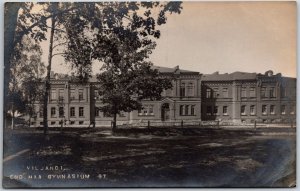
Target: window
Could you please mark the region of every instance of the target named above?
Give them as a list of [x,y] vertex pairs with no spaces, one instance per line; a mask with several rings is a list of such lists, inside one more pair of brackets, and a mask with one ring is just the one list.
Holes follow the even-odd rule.
[[266,98],[266,87],[261,87],[261,96],[262,98]]
[[212,111],[212,107],[211,106],[207,106],[207,110],[206,113],[207,115],[211,115]]
[[119,115],[119,117],[125,117],[125,114],[122,110]]
[[43,108],[42,105],[39,109],[39,114],[41,119],[43,116],[43,112],[44,114],[43,109]]
[[194,87],[193,83],[189,83],[187,87],[188,95],[189,96],[194,96]]
[[191,115],[195,115],[195,105],[191,105]]
[[250,97],[256,97],[256,94],[255,87],[251,87],[250,90]]
[[144,105],[142,110],[140,110],[138,111],[138,115],[154,115],[154,108],[153,110],[154,106],[152,105]]
[[184,105],[180,105],[180,116],[183,116],[184,110],[183,112],[184,108]]
[[149,106],[149,115],[154,115],[153,110],[153,105],[149,105],[148,108]]
[[275,87],[271,87],[270,90],[270,96],[271,98],[275,98],[276,96],[276,94]]
[[51,121],[51,125],[55,125],[56,122],[55,121]]
[[71,107],[70,110],[70,115],[71,117],[75,117],[75,107]]
[[95,100],[99,100],[100,96],[99,95],[99,91],[98,90],[94,90],[94,96]]
[[222,93],[223,91],[223,96],[224,98],[228,98],[228,88],[223,88]]
[[79,117],[83,117],[84,115],[84,108],[83,107],[79,107]]
[[185,105],[185,115],[189,115],[188,110],[189,112],[189,105]]
[[211,89],[206,89],[206,98],[211,98]]
[[282,86],[281,87],[281,96],[282,98],[286,97],[286,88]]
[[83,90],[81,89],[79,89],[78,94],[79,92],[78,96],[79,94],[79,100],[83,100]]
[[255,105],[251,105],[250,108],[250,115],[255,115]]
[[64,108],[63,107],[59,107],[59,117],[64,117]]
[[213,88],[213,98],[217,98],[219,94],[218,93],[218,88]]
[[274,115],[275,113],[275,105],[271,105],[270,108],[270,114]]
[[290,114],[293,115],[295,114],[295,106],[291,106],[291,109]]
[[243,98],[247,97],[246,92],[246,87],[242,87],[241,92],[241,97],[245,97]]
[[75,91],[76,90],[72,89],[70,91],[70,100],[75,100]]
[[262,105],[262,113],[263,115],[267,115],[267,106],[266,105]]
[[241,107],[241,115],[246,115],[246,107],[247,106],[243,105]]
[[228,115],[228,106],[223,106],[223,115]]
[[285,105],[281,105],[281,114],[284,115],[286,114],[286,106]]
[[51,100],[56,100],[56,90],[51,90]]
[[216,115],[218,114],[218,106],[214,106],[214,113],[213,111],[214,115]]
[[95,108],[95,116],[98,117],[100,116],[100,109],[96,107]]
[[180,86],[180,97],[184,97],[185,95],[185,83],[182,83]]
[[75,124],[75,121],[70,121],[71,126],[72,125]]
[[59,91],[59,101],[63,101],[64,99],[64,91],[65,90],[61,89]]
[[56,108],[55,107],[51,107],[51,117],[55,117],[56,113]]
[[83,121],[79,121],[79,125],[82,125],[84,122]]

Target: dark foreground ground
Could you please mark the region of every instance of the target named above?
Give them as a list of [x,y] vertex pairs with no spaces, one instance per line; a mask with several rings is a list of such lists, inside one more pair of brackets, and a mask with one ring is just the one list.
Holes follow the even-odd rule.
[[49,140],[45,140],[42,131],[7,131],[4,135],[4,144],[3,187],[88,187],[292,187],[296,185],[295,158],[296,147],[295,134],[295,129],[283,129],[273,128],[253,130],[237,129],[223,129],[175,128],[177,129],[120,130],[113,136],[106,130],[85,130],[69,132],[50,132]]

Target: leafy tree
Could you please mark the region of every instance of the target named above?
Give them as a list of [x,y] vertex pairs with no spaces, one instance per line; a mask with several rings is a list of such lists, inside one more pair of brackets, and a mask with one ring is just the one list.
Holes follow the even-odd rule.
[[160,99],[161,92],[165,89],[171,88],[171,79],[160,77],[158,71],[151,68],[152,63],[147,60],[152,52],[156,45],[155,40],[160,37],[160,30],[156,27],[166,23],[168,13],[180,13],[181,9],[181,2],[103,2],[92,4],[82,4],[81,9],[75,9],[81,13],[70,15],[64,19],[69,20],[66,30],[68,38],[67,50],[65,52],[65,57],[77,71],[77,74],[82,81],[87,81],[91,73],[91,65],[95,59],[104,64],[97,78],[100,84],[99,92],[104,106],[99,109],[104,112],[113,115],[113,128],[116,128],[116,115],[122,111],[127,112],[141,108],[141,99]]
[[[66,61],[70,62],[82,82],[86,81],[89,77],[91,73],[91,63],[96,60],[102,62],[107,70],[115,72],[121,69],[130,69],[139,71],[143,68],[148,68],[148,75],[153,74],[153,79],[156,79],[155,71],[151,71],[150,63],[144,61],[156,46],[155,39],[160,37],[160,32],[157,28],[158,25],[166,24],[168,13],[180,13],[181,9],[181,2],[106,2],[84,3],[61,3],[51,2],[49,3],[41,3],[42,7],[39,12],[33,14],[32,7],[35,6],[31,3],[22,3],[15,7],[7,3],[6,10],[14,10],[13,20],[18,20],[19,25],[15,23],[5,31],[6,35],[14,29],[16,30],[13,37],[6,42],[7,46],[11,41],[14,49],[25,35],[30,35],[32,39],[39,41],[46,40],[45,34],[50,28],[49,47],[49,54],[47,68],[47,74],[45,79],[44,110],[44,131],[47,135],[48,120],[47,119],[47,109],[50,86],[50,74],[52,62],[52,57],[58,54],[53,53],[55,47],[54,42],[55,35],[62,37],[57,45],[67,43],[67,48],[64,54]],[[9,68],[10,57],[11,51],[5,54],[6,64]],[[49,19],[51,26],[47,25]]]
[[[10,72],[11,76],[9,83],[9,87],[8,98],[6,102],[7,108],[12,114],[12,120],[14,120],[14,116],[16,111],[29,114],[30,118],[33,114],[33,110],[28,108],[32,108],[35,101],[40,93],[38,93],[39,88],[35,89],[35,88],[39,83],[45,71],[44,65],[41,61],[41,53],[42,55],[41,47],[27,36],[22,40],[22,46],[15,47],[15,51],[11,62]],[[29,102],[32,105],[28,105]],[[14,123],[12,123],[13,128]]]

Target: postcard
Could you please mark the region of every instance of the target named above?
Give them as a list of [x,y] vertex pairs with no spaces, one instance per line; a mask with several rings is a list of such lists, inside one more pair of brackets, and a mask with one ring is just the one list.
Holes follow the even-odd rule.
[[156,2],[115,1],[95,2],[35,2],[5,2],[4,53],[4,81],[3,168],[2,187],[7,188],[237,188],[296,187],[296,23],[297,7],[295,2],[190,2],[186,1]]

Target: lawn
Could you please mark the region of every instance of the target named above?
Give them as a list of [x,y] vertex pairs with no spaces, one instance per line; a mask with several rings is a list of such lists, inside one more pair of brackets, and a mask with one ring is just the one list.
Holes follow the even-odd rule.
[[[252,130],[236,130],[187,128],[165,129],[156,129],[143,130],[139,129],[125,130],[120,130],[113,136],[106,130],[78,131],[79,132],[50,133],[50,140],[45,140],[42,134],[37,132],[23,133],[13,132],[4,137],[6,143],[4,157],[24,149],[30,149],[30,151],[4,163],[4,179],[3,184],[7,187],[26,186],[42,187],[168,187],[286,187],[295,185],[295,132],[289,130],[275,131],[286,133],[273,135],[271,130],[256,131]],[[64,170],[40,170],[52,166],[62,167]],[[19,175],[22,174],[22,179],[10,178],[11,175]],[[28,178],[29,175],[36,175],[38,179]],[[71,178],[67,178],[71,173]]]

